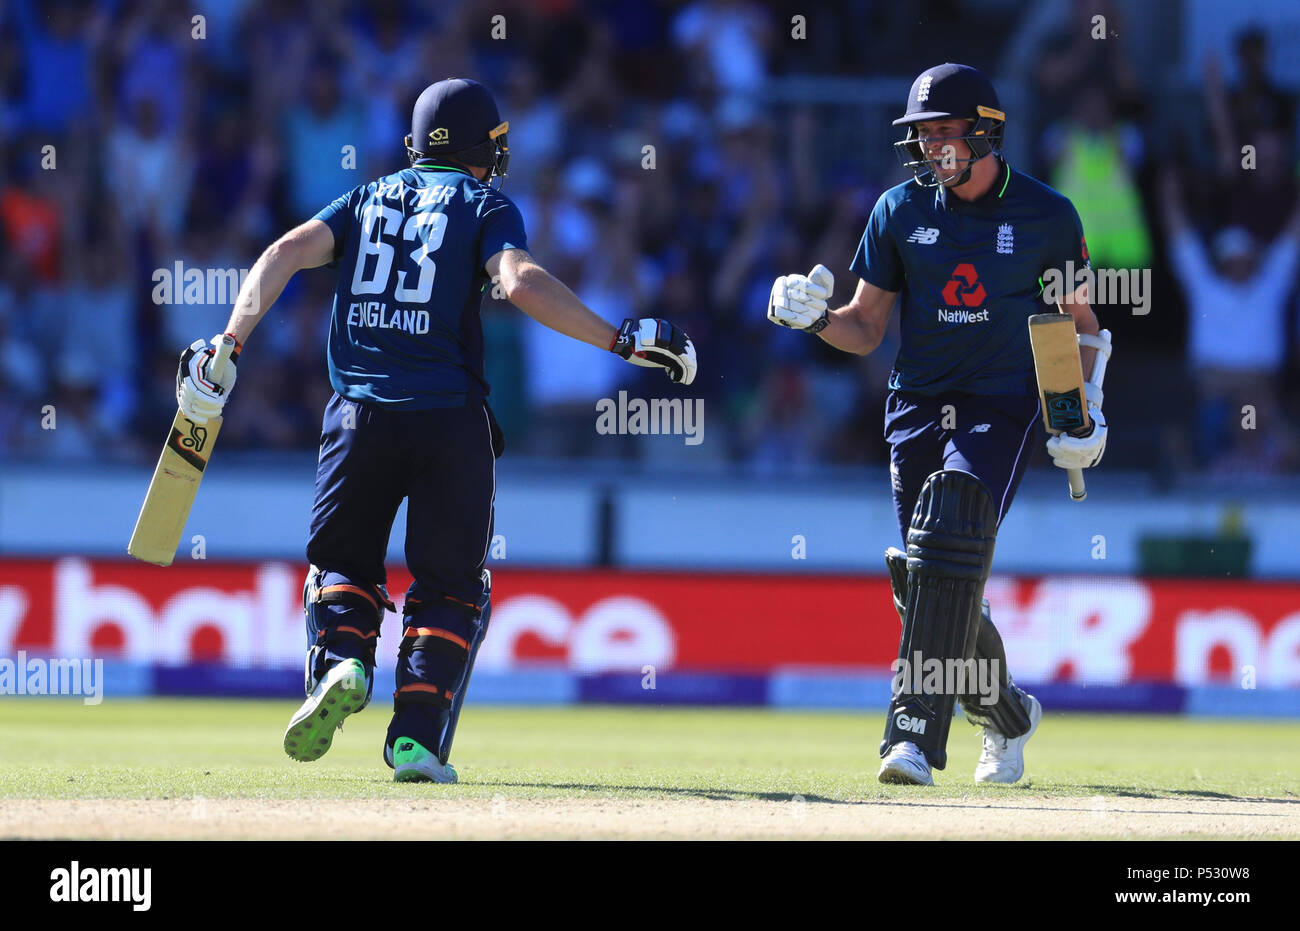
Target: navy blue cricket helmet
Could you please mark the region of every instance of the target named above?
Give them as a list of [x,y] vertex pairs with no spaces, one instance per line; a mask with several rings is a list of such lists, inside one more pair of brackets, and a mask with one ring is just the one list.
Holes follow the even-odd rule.
[[950,138],[963,140],[970,149],[971,158],[952,160],[963,169],[955,182],[958,186],[968,180],[973,162],[1000,150],[1005,126],[1005,116],[991,81],[979,70],[963,64],[946,63],[927,69],[918,76],[911,87],[905,116],[893,121],[894,126],[907,125],[907,135],[893,145],[904,166],[911,170],[918,184],[928,187],[942,186],[936,174],[937,160],[928,158],[918,138],[915,123],[955,118],[969,121],[970,127],[966,135]]
[[419,96],[413,108],[410,134],[404,138],[411,164],[450,158],[468,166],[492,168],[490,178],[506,178],[509,159],[508,122],[502,121],[495,101],[489,91],[475,80],[450,78],[428,86]]

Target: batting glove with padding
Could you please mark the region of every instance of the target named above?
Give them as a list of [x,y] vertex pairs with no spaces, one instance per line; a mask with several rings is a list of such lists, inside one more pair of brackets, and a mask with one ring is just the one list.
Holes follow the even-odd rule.
[[653,318],[629,319],[624,320],[609,350],[635,365],[647,367],[663,367],[671,381],[685,385],[692,384],[697,368],[696,352],[692,342],[685,332],[666,320]]
[[1105,418],[1100,408],[1090,403],[1087,408],[1091,422],[1091,432],[1084,436],[1075,436],[1064,433],[1050,437],[1047,442],[1047,449],[1055,466],[1064,469],[1081,469],[1094,467],[1101,462],[1105,450],[1107,434],[1107,426]]
[[239,353],[238,343],[232,353],[219,379],[214,381],[210,376],[209,367],[223,336],[214,336],[209,347],[201,338],[191,344],[181,355],[177,378],[177,401],[182,414],[196,423],[205,423],[208,419],[220,417],[225,403],[236,380],[236,363]]
[[800,275],[783,276],[775,280],[770,296],[767,316],[770,322],[786,327],[816,333],[825,328],[829,322],[827,302],[833,293],[834,279],[832,272],[823,265],[817,264],[808,276]]

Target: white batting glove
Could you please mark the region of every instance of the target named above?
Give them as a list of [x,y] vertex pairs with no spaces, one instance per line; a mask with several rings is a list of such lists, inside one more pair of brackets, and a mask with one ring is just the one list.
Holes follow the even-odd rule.
[[770,321],[781,326],[816,333],[829,324],[827,301],[833,293],[834,285],[833,273],[823,265],[817,264],[808,276],[800,275],[783,276],[775,280],[770,296],[767,316]]
[[693,343],[685,331],[666,320],[655,318],[627,318],[623,322],[609,350],[637,366],[664,368],[671,381],[685,385],[693,383],[697,369],[697,357]]
[[236,364],[238,349],[233,352],[219,380],[213,381],[209,376],[209,365],[222,338],[219,334],[213,338],[211,347],[201,339],[196,340],[182,353],[177,378],[177,402],[182,413],[196,423],[206,423],[209,419],[221,416],[223,407],[236,380]]
[[1055,466],[1064,469],[1082,469],[1094,467],[1099,464],[1104,454],[1107,435],[1107,427],[1105,419],[1100,408],[1089,402],[1088,411],[1092,424],[1091,432],[1087,436],[1079,437],[1063,434],[1051,436],[1047,442],[1047,449]]

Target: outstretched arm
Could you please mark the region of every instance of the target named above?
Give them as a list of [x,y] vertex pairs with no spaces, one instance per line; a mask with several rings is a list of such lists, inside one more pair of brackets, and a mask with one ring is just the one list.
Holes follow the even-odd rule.
[[1206,57],[1204,72],[1205,98],[1217,170],[1222,177],[1228,177],[1238,168],[1237,160],[1240,156],[1233,139],[1232,122],[1230,118],[1227,97],[1217,56],[1211,54]]
[[567,336],[616,354],[632,364],[648,367],[663,367],[672,381],[687,385],[691,384],[696,374],[697,362],[694,346],[687,335],[668,321],[654,318],[625,319],[621,328],[617,329],[590,310],[570,289],[535,262],[524,249],[506,249],[491,257],[484,266],[492,279],[500,284],[510,302],[538,322]]
[[236,348],[219,372],[209,368],[222,342],[221,334],[214,337],[210,346],[200,337],[182,353],[177,378],[177,401],[182,412],[197,423],[220,415],[237,378],[236,363],[240,349],[263,316],[279,296],[290,278],[300,269],[321,266],[333,258],[334,234],[324,222],[314,218],[285,234],[263,252],[240,287],[225,333],[235,337]]
[[617,334],[615,327],[591,311],[570,289],[535,262],[529,253],[522,249],[507,249],[491,257],[485,267],[492,280],[499,283],[509,301],[525,313],[545,326],[578,340],[606,350],[610,349]]
[[242,346],[270,307],[280,295],[291,277],[299,270],[318,267],[327,263],[333,258],[334,236],[329,226],[320,220],[311,219],[285,234],[265,250],[254,265],[240,289],[226,331],[235,336]]

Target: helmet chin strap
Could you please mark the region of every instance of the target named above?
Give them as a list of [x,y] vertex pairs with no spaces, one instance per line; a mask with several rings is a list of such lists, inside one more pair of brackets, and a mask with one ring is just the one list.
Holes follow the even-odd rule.
[[[946,182],[940,182],[939,187],[952,188],[958,187],[968,182],[972,176],[973,166],[978,162],[998,153],[991,151],[982,156],[974,157],[966,160],[966,168],[958,175]],[[933,168],[930,168],[932,174],[938,182],[938,177]]]
[[[939,182],[939,186],[946,188],[952,188],[961,186],[971,179],[972,171],[972,166],[976,160],[969,160],[964,170],[953,179]],[[938,176],[934,169],[930,169],[937,182],[939,180]]]

